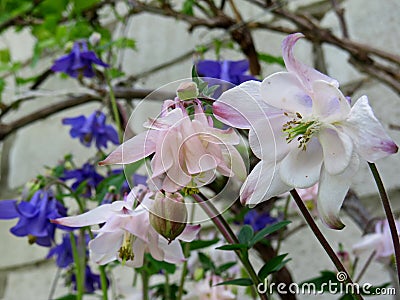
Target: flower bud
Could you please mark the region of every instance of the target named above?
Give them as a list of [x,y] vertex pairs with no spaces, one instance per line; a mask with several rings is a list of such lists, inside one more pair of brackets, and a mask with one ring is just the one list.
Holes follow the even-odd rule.
[[187,218],[187,211],[186,207],[184,203],[184,199],[182,195],[178,193],[168,193],[164,194],[160,192],[158,192],[155,197],[154,203],[150,212],[150,222],[153,227],[158,233],[164,237],[170,242],[172,241],[182,233],[186,226]]
[[185,82],[181,84],[180,85],[177,90],[177,95],[180,100],[187,100],[194,99],[198,97],[199,93],[196,83],[192,82]]

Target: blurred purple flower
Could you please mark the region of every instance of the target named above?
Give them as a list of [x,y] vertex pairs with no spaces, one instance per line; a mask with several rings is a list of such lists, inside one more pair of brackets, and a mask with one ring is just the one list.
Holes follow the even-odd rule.
[[251,75],[245,74],[249,68],[249,64],[248,60],[233,61],[227,60],[220,61],[206,60],[201,60],[197,62],[197,71],[200,76],[205,77],[209,77],[223,80],[231,83],[235,85],[238,85],[243,82],[250,80],[258,80]]
[[244,217],[244,224],[251,225],[254,231],[259,231],[270,225],[272,225],[276,223],[281,219],[274,217],[273,217],[268,213],[270,212],[261,212],[254,209],[253,209],[246,213]]
[[76,78],[81,75],[88,78],[94,77],[95,73],[92,65],[95,64],[105,67],[109,67],[109,65],[100,60],[93,51],[89,51],[87,45],[86,41],[78,41],[74,43],[72,50],[69,54],[63,56],[56,60],[51,68],[52,72],[63,72],[67,74],[72,77]]
[[[54,256],[56,256],[56,265],[60,268],[65,268],[67,267],[74,262],[71,242],[70,235],[68,234],[64,234],[61,243],[51,248],[46,258],[48,259]],[[88,244],[90,240],[90,236],[86,234],[85,238],[85,242],[86,246]],[[77,244],[78,242],[78,238],[74,234],[74,237]],[[88,251],[86,251],[86,256],[88,253]]]
[[95,168],[92,164],[86,163],[80,169],[70,170],[65,170],[63,176],[59,178],[64,181],[71,179],[75,179],[75,181],[71,187],[75,192],[79,186],[82,182],[86,181],[86,189],[83,195],[89,197],[92,195],[92,191],[96,189],[97,185],[105,178],[97,173]]
[[[86,265],[85,272],[85,293],[93,293],[97,289],[101,289],[101,280],[99,275],[93,273],[88,265]],[[71,282],[73,285],[73,289],[76,290],[76,288],[77,290],[75,273],[74,272],[71,276]],[[109,284],[109,282],[107,278],[107,287]]]
[[19,218],[18,223],[10,229],[10,232],[16,236],[20,237],[29,236],[29,243],[36,243],[41,246],[50,247],[54,239],[54,235],[56,227],[60,227],[64,228],[64,226],[59,226],[50,222],[50,219],[53,219],[66,216],[66,208],[59,202],[55,199],[51,191],[47,190],[37,190],[29,201],[23,201],[18,203],[17,200],[8,200],[0,201],[0,219],[8,219]]
[[95,140],[97,149],[101,149],[102,147],[107,148],[107,142],[110,141],[115,144],[119,144],[118,134],[114,127],[110,125],[105,125],[106,118],[105,114],[99,111],[96,111],[87,117],[82,115],[77,117],[69,118],[64,118],[62,122],[65,125],[71,125],[70,134],[72,138],[78,138],[83,145],[87,147],[91,146],[93,139]]

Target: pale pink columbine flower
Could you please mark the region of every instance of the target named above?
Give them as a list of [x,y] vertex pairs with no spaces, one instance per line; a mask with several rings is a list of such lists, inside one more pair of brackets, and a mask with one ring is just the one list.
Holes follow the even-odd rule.
[[[232,128],[225,130],[213,128],[212,119],[206,116],[199,101],[191,101],[195,112],[193,116],[189,116],[182,102],[167,100],[164,106],[163,114],[159,117],[144,124],[149,130],[139,134],[121,145],[104,160],[99,164],[129,164],[155,153],[151,162],[152,172],[151,181],[158,189],[162,189],[168,192],[174,192],[184,188],[196,188],[204,185],[214,180],[216,171],[225,176],[231,177],[235,175],[243,180],[246,175],[246,169],[242,157],[233,145],[239,144],[239,138]],[[171,104],[174,108],[168,108]]]
[[225,285],[215,286],[219,283],[225,281],[219,276],[211,274],[207,274],[205,278],[201,281],[197,282],[194,288],[194,291],[184,298],[186,300],[190,300],[194,299],[199,300],[232,300],[237,299],[236,295],[232,292],[229,286]]
[[[149,197],[153,194],[148,192],[144,186],[136,186],[127,196],[124,201],[116,201],[110,204],[104,204],[94,209],[80,215],[56,219],[51,221],[55,223],[72,227],[81,227],[105,223],[99,230],[93,230],[97,235],[94,239],[89,242],[90,257],[96,263],[102,265],[106,264],[117,259],[129,266],[136,267],[141,267],[143,264],[144,253],[149,253],[156,259],[162,261],[166,261],[170,263],[180,263],[185,261],[181,246],[178,240],[169,242],[155,231],[150,224],[148,207],[151,207],[153,200]],[[185,241],[192,241],[196,236],[200,228],[199,224],[196,226],[187,225],[184,231],[176,238]],[[143,198],[138,206],[134,209],[135,200]]]
[[358,169],[360,157],[371,162],[397,152],[398,147],[386,133],[369,106],[367,97],[363,96],[351,107],[348,101],[338,88],[338,82],[296,60],[293,54],[294,43],[304,35],[297,33],[288,36],[283,42],[283,57],[288,71],[275,73],[264,79],[262,83],[254,81],[249,81],[223,93],[214,106],[214,113],[218,119],[228,124],[239,128],[250,129],[249,136],[250,147],[256,156],[261,159],[246,180],[241,190],[241,199],[243,203],[254,205],[295,188],[307,188],[319,181],[318,202],[318,211],[323,221],[331,228],[339,229],[344,226],[340,220],[338,214],[353,177]]
[[[375,232],[367,235],[363,236],[361,240],[352,247],[354,253],[357,255],[367,251],[375,251],[375,259],[382,261],[388,261],[393,254],[394,256],[394,248],[391,234],[389,225],[387,220],[380,220],[375,225]],[[395,221],[396,226],[398,235],[398,238],[400,238],[400,223],[397,221]]]

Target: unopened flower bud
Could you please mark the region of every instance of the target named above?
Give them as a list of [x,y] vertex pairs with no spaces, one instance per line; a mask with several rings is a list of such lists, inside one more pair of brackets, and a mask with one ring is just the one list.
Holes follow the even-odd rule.
[[181,84],[180,85],[177,90],[177,95],[180,100],[187,100],[194,99],[198,97],[199,93],[196,83],[192,82],[185,82]]
[[178,193],[164,193],[158,192],[155,197],[154,203],[151,210],[150,215],[150,222],[153,227],[158,233],[164,237],[170,242],[172,241],[182,233],[186,226],[187,218],[187,210],[184,203],[184,199],[182,195]]

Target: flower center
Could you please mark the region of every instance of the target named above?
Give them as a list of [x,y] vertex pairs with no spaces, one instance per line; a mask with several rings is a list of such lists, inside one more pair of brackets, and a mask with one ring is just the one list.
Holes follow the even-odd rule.
[[[291,143],[296,137],[299,144],[298,148],[300,148],[305,151],[307,147],[307,144],[311,138],[313,134],[319,131],[321,123],[317,120],[304,120],[300,113],[296,112],[294,115],[293,119],[289,121],[283,125],[283,131],[286,135],[286,139],[287,143]],[[285,112],[284,115],[289,117],[290,115]]]
[[130,260],[134,261],[133,244],[135,238],[134,236],[126,231],[125,230],[124,236],[124,240],[122,245],[118,252],[119,252],[119,259],[120,257],[123,263]]

